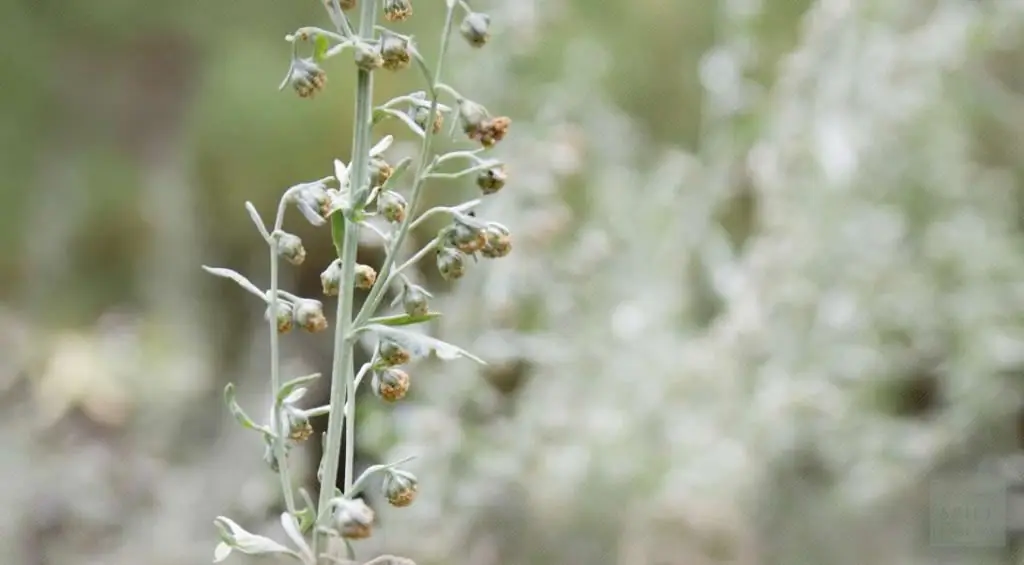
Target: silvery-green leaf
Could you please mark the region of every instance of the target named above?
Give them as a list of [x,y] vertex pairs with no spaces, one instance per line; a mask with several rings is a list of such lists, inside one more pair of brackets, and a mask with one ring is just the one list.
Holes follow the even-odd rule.
[[311,564],[315,563],[312,550],[306,541],[301,532],[300,526],[296,518],[287,512],[281,513],[281,523],[284,530],[290,539],[298,549],[304,561]]
[[232,549],[251,555],[268,554],[285,554],[295,557],[300,557],[296,552],[269,538],[251,533],[246,530],[230,519],[219,515],[214,521],[220,532],[222,541]]
[[370,324],[365,328],[379,336],[389,338],[408,350],[415,356],[427,356],[432,352],[439,358],[443,360],[452,360],[464,357],[472,360],[480,364],[486,364],[482,359],[457,346],[427,335],[414,333],[398,327],[394,327],[381,324]]
[[391,469],[414,459],[414,456],[411,456],[389,463],[373,465],[365,469],[355,481],[346,498],[352,498],[362,491],[371,477],[380,472]]
[[424,315],[415,316],[404,314],[376,317],[369,319],[368,323],[373,324],[377,324],[389,326],[400,326],[411,325],[426,322],[437,318],[443,315],[439,312],[429,312]]
[[393,169],[391,174],[386,181],[385,181],[380,189],[380,193],[392,189],[391,187],[396,184],[401,177],[407,170],[412,162],[412,158],[406,157],[399,162]]
[[229,383],[224,390],[224,400],[232,415],[240,425],[247,429],[258,430],[262,430],[261,426],[257,425],[244,411],[237,402],[236,397],[234,383]]
[[223,541],[218,543],[216,547],[215,547],[213,563],[219,563],[223,561],[231,554],[232,548]]
[[245,207],[258,230],[265,240],[270,240],[270,235],[267,230],[265,224],[259,214],[252,202],[246,201],[245,203]]
[[376,145],[370,149],[369,154],[370,157],[377,157],[388,149],[392,144],[394,140],[393,135],[387,135],[379,141]]
[[424,130],[407,115],[405,113],[390,109],[381,110],[388,115],[398,119],[404,123],[413,133],[422,138],[425,136]]
[[211,267],[203,265],[202,268],[207,272],[214,275],[232,280],[244,289],[266,301],[266,298],[263,292],[244,276],[230,269],[225,268]]
[[[296,401],[301,398],[306,388],[299,388],[310,383],[321,377],[321,373],[314,373],[312,374],[303,376],[292,379],[284,383],[281,387],[276,396],[278,403],[288,403]],[[292,394],[299,390],[302,390],[298,397],[291,399]]]

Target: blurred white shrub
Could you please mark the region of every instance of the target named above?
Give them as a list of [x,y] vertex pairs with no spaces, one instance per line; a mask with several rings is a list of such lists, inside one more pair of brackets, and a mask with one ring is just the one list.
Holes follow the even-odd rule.
[[[590,37],[573,40],[557,82],[504,95],[507,84],[464,76],[462,82],[494,87],[486,96],[533,111],[519,115],[505,147],[513,177],[503,197],[479,212],[512,228],[516,248],[509,259],[472,272],[446,301],[440,335],[492,361],[490,377],[469,365],[448,364],[418,377],[417,402],[394,412],[397,441],[387,459],[416,453],[415,471],[427,488],[412,508],[382,513],[390,531],[430,532],[380,538],[382,547],[427,563],[801,563],[928,562],[926,480],[950,465],[970,462],[1014,443],[1008,426],[1022,403],[1020,373],[1024,365],[1024,249],[1020,217],[1021,177],[978,161],[976,114],[985,57],[1024,30],[1024,5],[1019,2],[911,2],[820,0],[805,15],[797,48],[781,60],[777,80],[768,90],[743,78],[758,41],[736,22],[758,16],[758,3],[728,3],[720,18],[719,43],[701,66],[709,96],[701,155],[654,150],[601,94],[606,52]],[[518,50],[532,49],[528,24],[495,36],[487,65],[468,65],[464,72],[503,77]],[[532,1],[494,7],[495,21],[546,16]],[[758,113],[757,135],[747,142],[734,134],[734,115],[752,108]],[[526,375],[516,390],[504,395],[501,380],[520,370]],[[718,219],[750,208],[738,229]],[[960,562],[1002,562],[983,551]]]

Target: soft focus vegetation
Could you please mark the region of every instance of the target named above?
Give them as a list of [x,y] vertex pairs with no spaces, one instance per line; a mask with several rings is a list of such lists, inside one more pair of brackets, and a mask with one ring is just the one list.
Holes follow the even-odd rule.
[[[694,564],[1016,563],[1017,546],[950,552],[928,544],[929,480],[1020,449],[1024,434],[1024,5],[1014,0],[635,1],[525,0],[478,4],[493,15],[495,37],[483,52],[454,44],[451,81],[514,119],[515,133],[501,147],[511,178],[501,197],[481,210],[517,234],[511,257],[472,271],[440,298],[435,334],[489,359],[489,368],[424,363],[406,405],[362,410],[357,445],[360,466],[413,454],[422,489],[415,505],[396,513],[379,504],[383,529],[367,545],[429,564],[603,563]],[[259,405],[267,395],[263,314],[235,289],[203,275],[199,264],[230,264],[259,278],[265,253],[240,206],[245,199],[270,210],[282,189],[350,153],[353,72],[340,61],[328,66],[328,88],[312,102],[275,89],[289,64],[284,34],[321,15],[317,2],[216,2],[195,6],[108,1],[71,4],[0,2],[2,127],[0,214],[0,388],[5,434],[0,435],[0,554],[9,565],[170,564],[208,562],[217,513],[276,531],[281,502],[274,475],[260,466],[261,440],[232,426],[219,397],[225,382],[238,382],[240,402]],[[325,233],[297,230],[310,254],[305,268],[285,270],[283,285],[312,296],[332,250]],[[287,373],[329,372],[330,337],[283,340]],[[379,78],[378,101],[415,86],[409,74]],[[403,30],[436,30],[441,11],[423,8]],[[474,192],[469,183],[431,187],[447,203]],[[319,454],[310,449],[304,473],[312,483]],[[377,243],[368,240],[360,252],[379,258]],[[417,237],[425,242],[440,226],[428,224]],[[440,288],[433,270],[418,274]]]

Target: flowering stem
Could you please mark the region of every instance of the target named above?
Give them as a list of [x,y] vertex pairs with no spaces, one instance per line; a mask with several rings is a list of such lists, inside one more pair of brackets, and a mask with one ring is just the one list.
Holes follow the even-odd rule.
[[281,387],[279,334],[277,326],[277,309],[279,302],[279,267],[278,240],[277,236],[271,236],[269,242],[271,271],[270,278],[270,287],[271,315],[267,316],[270,334],[271,374],[271,384],[273,401],[271,406],[270,421],[274,435],[273,445],[274,455],[278,465],[278,471],[287,511],[293,515],[296,511],[285,444],[288,432],[282,424],[276,398]]
[[[373,315],[383,298],[397,254],[410,230],[414,213],[418,206],[427,175],[432,163],[429,158],[434,137],[434,129],[427,127],[421,144],[419,164],[415,181],[412,188],[408,204],[409,213],[389,246],[381,271],[354,323],[355,327],[363,325]],[[447,10],[436,67],[430,87],[430,109],[426,123],[432,123],[437,115],[439,102],[438,92],[434,85],[440,84],[444,57],[447,51],[455,12],[455,4],[450,4]]]
[[[341,457],[342,432],[345,432],[345,460],[343,493],[351,490],[353,479],[354,449],[355,395],[352,344],[348,339],[352,323],[355,268],[358,245],[359,224],[346,220],[342,211],[331,216],[332,238],[341,262],[341,284],[336,315],[330,400],[330,411],[324,457],[325,461],[318,503],[318,512],[323,513],[334,494],[334,482],[337,475]],[[357,73],[357,84],[350,182],[351,194],[358,194],[369,179],[370,120],[372,109],[373,87],[372,73],[361,69]],[[372,34],[377,4],[377,0],[367,0],[361,6],[359,34],[365,38]],[[313,550],[316,556],[321,534],[314,533]],[[347,399],[352,405],[349,415],[344,413]]]

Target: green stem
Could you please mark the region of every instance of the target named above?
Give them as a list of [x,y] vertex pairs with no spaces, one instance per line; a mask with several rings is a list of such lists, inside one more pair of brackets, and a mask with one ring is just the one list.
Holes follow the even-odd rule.
[[278,238],[273,233],[269,242],[271,267],[270,284],[271,316],[268,316],[268,325],[270,333],[271,373],[271,384],[273,401],[271,407],[271,424],[274,434],[274,452],[278,465],[278,472],[285,501],[288,512],[294,515],[296,511],[293,489],[287,457],[285,444],[287,437],[288,431],[283,428],[276,399],[281,386],[279,333],[277,327],[277,309],[279,298],[279,269]]
[[[318,505],[318,513],[328,507],[330,499],[334,496],[334,481],[340,467],[342,435],[344,429],[346,443],[343,493],[351,489],[353,481],[354,451],[355,391],[352,344],[348,339],[352,327],[355,266],[358,248],[359,225],[345,219],[343,212],[337,212],[331,218],[332,238],[342,264],[341,284],[336,315],[328,429],[324,455],[325,461]],[[351,167],[349,178],[351,194],[359,193],[369,180],[370,121],[373,97],[373,78],[370,72],[360,69],[357,73],[357,84]],[[367,38],[372,34],[377,4],[377,0],[368,0],[362,3],[359,26],[360,37]],[[313,543],[314,554],[318,556],[321,534],[315,532]],[[352,409],[350,414],[345,415],[345,403],[351,398]]]
[[[420,151],[420,160],[416,177],[407,206],[409,212],[388,249],[385,261],[375,283],[357,316],[353,326],[358,327],[363,325],[374,313],[383,299],[391,272],[396,262],[397,254],[410,230],[413,215],[419,204],[428,172],[432,163],[429,158],[434,137],[433,128],[428,127],[422,141]],[[447,51],[456,7],[452,4],[447,10],[437,62],[430,90],[431,103],[427,123],[432,123],[438,112],[438,91],[434,86],[441,83],[443,62]]]

